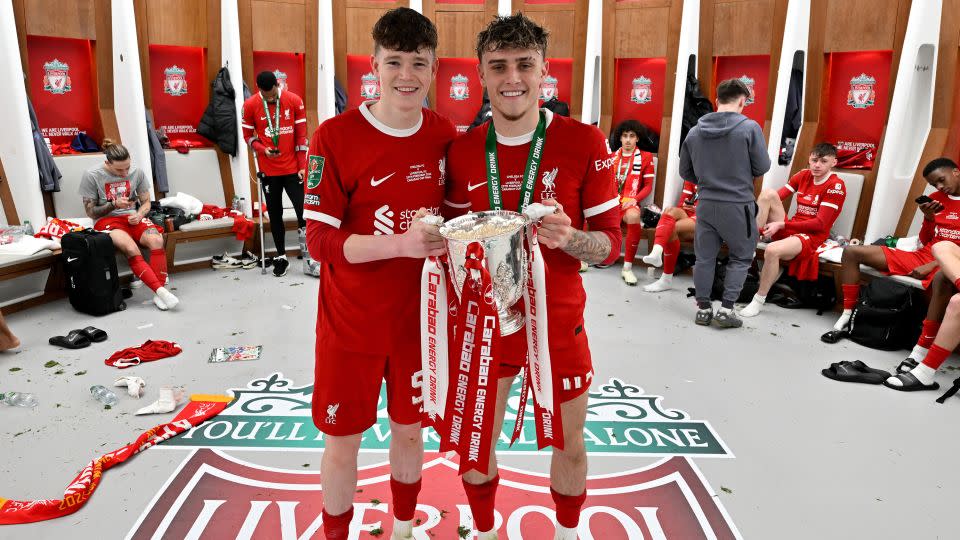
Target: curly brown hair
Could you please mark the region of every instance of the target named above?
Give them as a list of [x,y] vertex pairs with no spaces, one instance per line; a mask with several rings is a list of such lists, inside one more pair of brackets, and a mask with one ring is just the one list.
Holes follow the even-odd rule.
[[438,44],[437,29],[431,20],[411,8],[401,7],[386,12],[374,25],[371,33],[375,46],[375,53],[381,48],[404,52],[415,52],[421,50],[428,50],[435,55]]
[[548,32],[542,27],[518,11],[517,15],[496,17],[478,36],[476,50],[478,58],[482,60],[482,55],[487,52],[492,52],[503,49],[536,49],[546,58]]

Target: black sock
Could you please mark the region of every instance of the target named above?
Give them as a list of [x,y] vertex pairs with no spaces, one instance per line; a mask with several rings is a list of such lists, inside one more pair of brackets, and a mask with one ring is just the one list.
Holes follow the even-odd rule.
[[698,300],[698,309],[704,310],[705,309],[711,309],[712,307],[711,302],[709,301]]
[[723,300],[721,306],[725,309],[733,309],[734,305],[734,302],[732,301]]

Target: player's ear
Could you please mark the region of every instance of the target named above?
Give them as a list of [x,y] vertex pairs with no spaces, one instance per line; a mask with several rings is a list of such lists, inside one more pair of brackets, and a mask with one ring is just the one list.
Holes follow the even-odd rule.
[[370,62],[371,68],[374,74],[379,78],[379,62],[375,53],[370,56]]
[[432,78],[435,79],[438,74],[440,60],[437,56],[436,51],[433,51],[432,55],[433,57],[431,73],[432,71]]

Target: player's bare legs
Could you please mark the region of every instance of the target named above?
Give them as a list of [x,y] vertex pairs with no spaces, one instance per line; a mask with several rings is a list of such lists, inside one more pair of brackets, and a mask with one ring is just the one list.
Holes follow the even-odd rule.
[[391,436],[389,454],[391,473],[391,489],[393,496],[393,509],[395,517],[392,535],[393,539],[412,538],[412,515],[415,511],[417,496],[421,488],[421,477],[424,453],[421,424],[399,424],[390,419]]
[[791,261],[800,253],[803,247],[801,240],[794,235],[771,243],[764,249],[764,263],[761,271],[758,291],[750,303],[739,312],[742,317],[752,317],[759,314],[766,300],[767,295],[774,284],[782,273],[781,262]]
[[[473,513],[474,528],[478,531],[478,540],[491,540],[497,538],[494,519],[494,502],[498,480],[499,480],[495,444],[492,444],[489,465],[487,475],[475,470],[467,471],[461,478]],[[499,379],[498,383],[497,406],[494,421],[493,432],[498,440],[503,426],[506,406],[515,377],[504,377]]]
[[689,216],[682,208],[670,207],[665,210],[657,227],[654,245],[651,249],[651,253],[643,258],[644,262],[655,267],[663,266],[663,272],[658,280],[643,287],[645,292],[660,292],[672,289],[672,280],[679,253],[681,240],[692,240],[694,234],[696,221]]
[[0,351],[3,351],[16,348],[20,346],[20,340],[14,335],[4,319],[2,312],[0,312]]
[[843,250],[841,260],[841,279],[843,290],[843,312],[834,325],[834,330],[840,331],[848,324],[858,297],[860,276],[860,265],[862,264],[884,272],[888,270],[886,258],[882,249],[878,246],[846,246]]
[[757,218],[758,228],[762,229],[767,223],[778,221],[784,221],[786,217],[786,212],[782,202],[776,190],[768,188],[762,190],[757,200],[758,209]]
[[321,464],[321,481],[323,492],[324,510],[331,515],[341,515],[349,510],[352,506],[355,494],[357,481],[357,459],[362,437],[361,433],[347,436],[336,436],[324,435],[324,448]]
[[561,404],[564,436],[564,450],[554,448],[551,463],[551,490],[556,507],[557,517],[557,533],[555,538],[559,540],[576,540],[576,528],[585,495],[587,468],[587,458],[583,434],[588,396],[587,391],[576,398]]

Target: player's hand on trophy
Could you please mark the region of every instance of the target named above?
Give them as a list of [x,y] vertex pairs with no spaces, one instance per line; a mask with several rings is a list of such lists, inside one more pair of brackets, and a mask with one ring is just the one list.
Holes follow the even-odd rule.
[[401,256],[415,258],[424,258],[432,256],[441,256],[446,252],[445,243],[437,225],[421,218],[432,215],[430,211],[425,208],[420,208],[411,221],[409,229],[399,237]]
[[565,248],[573,236],[575,230],[571,226],[571,219],[565,213],[561,204],[554,199],[547,199],[541,202],[547,206],[553,206],[557,208],[556,212],[542,218],[540,226],[538,230],[538,239],[541,244],[550,249],[561,249]]

